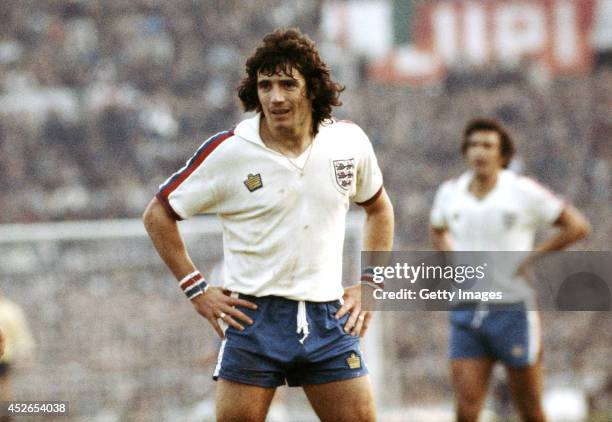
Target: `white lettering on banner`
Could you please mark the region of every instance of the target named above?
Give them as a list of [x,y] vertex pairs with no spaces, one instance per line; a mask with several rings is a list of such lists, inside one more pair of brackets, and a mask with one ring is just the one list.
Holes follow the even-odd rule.
[[554,32],[556,35],[554,44],[555,56],[560,64],[570,66],[579,59],[579,43],[575,10],[571,2],[565,1],[559,1],[555,10],[555,27]]
[[391,8],[388,3],[374,0],[362,0],[358,1],[329,1],[323,2],[322,10],[321,31],[326,39],[337,44],[341,47],[372,60],[382,60],[389,54],[393,46],[392,17]]
[[485,64],[489,58],[489,48],[487,44],[486,23],[486,17],[484,9],[475,3],[468,3],[466,7],[464,15],[464,29],[465,33],[464,46],[468,60],[472,63],[479,65]]
[[495,50],[498,58],[504,63],[514,65],[519,64],[521,59],[525,57],[535,55],[543,50],[545,46],[547,36],[546,32],[545,17],[541,7],[535,4],[521,3],[517,4],[511,4],[498,8],[495,15],[495,30],[494,38],[496,43]]
[[456,62],[460,50],[457,38],[458,34],[457,27],[457,16],[451,4],[442,4],[433,11],[431,18],[434,31],[433,37],[434,43],[434,50],[437,54],[446,63],[452,63]]

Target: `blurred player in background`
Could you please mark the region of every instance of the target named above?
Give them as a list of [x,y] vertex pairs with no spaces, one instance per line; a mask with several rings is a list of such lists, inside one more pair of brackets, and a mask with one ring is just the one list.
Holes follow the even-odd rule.
[[0,355],[0,401],[8,401],[13,400],[12,387],[12,368],[17,365],[29,364],[33,356],[34,346],[34,341],[24,313],[21,307],[17,304],[9,300],[0,293],[0,328],[2,339],[0,349],[4,351]]
[[[560,250],[589,234],[589,225],[580,212],[558,198],[536,182],[507,170],[515,149],[512,139],[504,127],[495,120],[477,119],[468,124],[465,130],[461,150],[467,161],[470,170],[459,177],[443,183],[438,190],[431,213],[431,231],[434,248],[445,251],[531,251],[515,269],[517,273],[493,280],[495,290],[503,293],[504,310],[496,309],[496,305],[483,303],[465,303],[451,310],[450,354],[452,379],[456,400],[456,417],[459,422],[476,421],[483,406],[492,370],[496,361],[500,361],[506,368],[514,402],[523,420],[530,421],[545,421],[541,403],[542,376],[541,371],[541,341],[538,312],[526,310],[534,303],[534,293],[522,274],[543,252]],[[534,247],[534,238],[537,227],[550,224],[558,228],[557,232]]]
[[[164,183],[144,214],[145,225],[154,245],[197,310],[223,339],[215,374],[218,383],[216,411],[218,421],[264,421],[276,389],[279,385],[302,386],[319,419],[330,421],[371,421],[375,419],[373,395],[359,346],[359,336],[364,334],[371,314],[361,311],[361,294],[359,285],[343,289],[341,277],[345,219],[350,202],[358,203],[365,209],[364,250],[391,250],[393,233],[393,209],[382,184],[382,177],[369,139],[357,125],[331,119],[331,106],[339,106],[340,85],[332,81],[326,64],[322,61],[313,42],[297,29],[270,32],[246,63],[246,76],[239,86],[239,97],[246,111],[256,111],[255,116],[241,122],[235,129],[217,134],[205,142],[187,164]],[[217,213],[224,230],[225,288],[208,287],[188,255],[176,223],[197,213]]]

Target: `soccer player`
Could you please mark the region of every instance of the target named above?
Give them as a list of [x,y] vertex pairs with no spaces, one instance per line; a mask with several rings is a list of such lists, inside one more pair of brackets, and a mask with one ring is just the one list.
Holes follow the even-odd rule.
[[[476,421],[483,405],[494,362],[499,361],[505,366],[514,401],[523,421],[545,421],[541,403],[541,340],[538,328],[539,319],[537,312],[527,310],[534,294],[524,277],[525,269],[543,252],[560,250],[587,235],[590,228],[583,215],[572,206],[564,202],[536,182],[507,170],[515,149],[512,139],[504,127],[495,120],[477,119],[468,124],[465,130],[461,150],[467,161],[470,170],[457,178],[443,183],[438,190],[431,213],[431,231],[434,248],[445,251],[530,251],[513,274],[493,281],[495,290],[503,292],[504,310],[496,309],[496,305],[476,304],[463,304],[450,311],[451,328],[450,341],[451,372],[456,401],[456,417],[459,422]],[[559,229],[554,234],[534,247],[534,237],[537,227],[550,223]]]
[[[345,217],[351,201],[362,206],[366,213],[363,248],[367,250],[391,250],[393,233],[393,208],[382,184],[382,176],[368,136],[355,124],[331,119],[331,107],[340,105],[339,96],[344,87],[332,81],[326,64],[322,61],[313,42],[297,29],[279,29],[267,35],[246,64],[246,74],[237,91],[245,111],[256,111],[255,116],[239,123],[233,130],[221,132],[204,142],[187,164],[164,183],[142,217],[154,245],[199,314],[205,317],[223,340],[214,377],[217,381],[216,413],[218,421],[264,421],[276,388],[287,382],[290,386],[302,386],[319,419],[329,421],[374,421],[375,409],[367,369],[359,348],[359,336],[365,333],[371,314],[361,310],[360,285],[343,288],[341,280]],[[187,252],[176,223],[197,213],[215,213],[223,224],[224,288],[208,287]]]
[[23,309],[16,303],[10,300],[0,292],[0,401],[9,401],[13,400],[13,393],[12,389],[13,379],[13,374],[12,370],[17,366],[27,367],[31,363],[34,353],[35,343],[27,320]]

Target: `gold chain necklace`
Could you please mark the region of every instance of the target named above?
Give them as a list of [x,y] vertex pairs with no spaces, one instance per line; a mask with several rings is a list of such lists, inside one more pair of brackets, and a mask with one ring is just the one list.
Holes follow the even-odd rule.
[[299,166],[289,157],[283,153],[279,151],[281,155],[283,155],[292,166],[299,171],[300,175],[303,176],[305,168],[310,158],[312,151],[314,143],[314,137],[308,148],[308,154],[304,162],[303,166]]

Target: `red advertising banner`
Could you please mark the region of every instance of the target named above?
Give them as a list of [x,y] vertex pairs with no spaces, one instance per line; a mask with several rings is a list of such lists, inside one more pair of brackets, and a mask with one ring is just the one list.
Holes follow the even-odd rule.
[[484,67],[518,68],[526,63],[536,63],[552,74],[573,74],[589,71],[593,57],[590,41],[594,18],[595,0],[535,0],[529,1],[491,0],[487,1],[465,0],[439,0],[424,3],[416,15],[417,20],[413,25],[413,44],[409,46],[399,46],[392,50],[385,59],[372,62],[371,73],[376,79],[392,82],[424,83],[437,81],[450,69],[476,69]]

